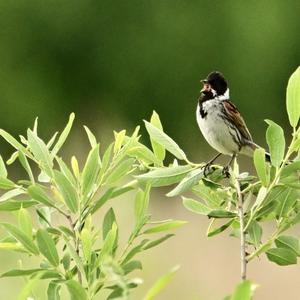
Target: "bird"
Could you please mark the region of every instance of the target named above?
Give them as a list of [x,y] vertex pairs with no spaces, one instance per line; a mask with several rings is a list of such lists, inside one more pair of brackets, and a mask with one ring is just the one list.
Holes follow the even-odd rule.
[[[230,176],[229,171],[230,166],[235,157],[239,154],[243,154],[252,157],[255,149],[260,148],[257,144],[255,144],[243,118],[235,105],[230,101],[228,84],[223,74],[218,71],[213,71],[203,80],[201,80],[203,87],[198,98],[196,117],[198,125],[202,134],[210,146],[216,150],[219,153],[209,161],[204,167],[204,176],[214,161],[223,154],[231,156],[231,157],[228,163],[223,169],[223,174],[228,177]],[[266,159],[269,160],[269,155],[266,153]]]

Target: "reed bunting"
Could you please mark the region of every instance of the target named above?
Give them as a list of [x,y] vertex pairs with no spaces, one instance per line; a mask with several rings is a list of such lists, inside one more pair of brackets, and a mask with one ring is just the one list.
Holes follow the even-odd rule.
[[223,75],[219,72],[210,72],[206,79],[202,80],[203,86],[198,99],[197,111],[196,112],[197,122],[202,133],[207,142],[216,150],[219,152],[216,156],[207,163],[204,170],[205,174],[211,165],[219,156],[223,154],[232,156],[229,162],[223,169],[223,173],[228,176],[229,174],[228,170],[230,165],[237,154],[243,154],[248,156],[252,156],[255,149],[259,147],[253,141],[250,133],[242,117],[234,104],[229,99],[229,89],[226,81]]

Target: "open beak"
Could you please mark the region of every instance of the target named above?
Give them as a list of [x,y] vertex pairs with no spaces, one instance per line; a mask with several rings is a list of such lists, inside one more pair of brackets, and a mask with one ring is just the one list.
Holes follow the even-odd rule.
[[201,80],[202,84],[203,82],[203,87],[201,91],[202,92],[209,92],[211,90],[211,86],[208,82],[207,80]]

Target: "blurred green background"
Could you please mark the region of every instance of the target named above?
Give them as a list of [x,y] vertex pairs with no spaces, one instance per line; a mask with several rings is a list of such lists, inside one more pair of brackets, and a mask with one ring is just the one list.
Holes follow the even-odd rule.
[[[1,116],[0,127],[14,134],[22,134],[38,115],[40,119],[42,136],[46,137],[63,127],[71,110],[76,113],[76,128],[69,143],[68,152],[80,155],[87,143],[82,132],[77,130],[86,123],[105,144],[112,139],[112,130],[126,128],[130,130],[150,116],[153,108],[159,113],[166,132],[176,140],[187,153],[191,160],[202,161],[212,156],[212,152],[201,136],[195,120],[196,98],[201,87],[199,81],[213,70],[221,70],[229,81],[232,101],[239,107],[255,140],[264,146],[265,119],[270,118],[289,130],[285,106],[285,91],[288,78],[298,65],[300,60],[299,17],[300,5],[298,1],[181,1],[177,0],[149,1],[79,1],[75,0],[45,1],[30,0],[24,1],[0,0],[0,90]],[[175,239],[159,250],[154,250],[146,268],[145,289],[157,275],[161,274],[174,264],[180,263],[184,266],[172,286],[160,299],[219,299],[231,290],[238,280],[238,243],[224,236],[207,241],[205,237],[206,220],[196,218],[183,210],[179,199],[166,199],[158,195],[152,206],[154,217],[176,217],[189,220],[190,224],[180,231]],[[296,267],[280,269],[262,261],[253,270],[253,280],[263,284],[257,299],[283,299],[288,286],[279,284],[288,269],[291,282],[294,274],[300,275]],[[11,150],[1,139],[1,152],[6,159],[10,156]],[[0,281],[0,291],[10,291],[7,285],[8,281]],[[298,299],[295,292],[291,287],[289,299]],[[7,253],[1,253],[1,259],[7,257]],[[272,276],[267,275],[271,268]],[[162,263],[161,256],[166,257]]]

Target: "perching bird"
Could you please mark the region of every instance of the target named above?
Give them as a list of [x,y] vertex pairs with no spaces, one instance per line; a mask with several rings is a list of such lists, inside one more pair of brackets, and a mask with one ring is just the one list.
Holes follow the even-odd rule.
[[216,150],[219,152],[215,157],[206,164],[204,173],[210,166],[221,154],[230,155],[231,157],[230,161],[224,168],[224,173],[228,176],[228,169],[235,156],[240,153],[248,156],[252,156],[255,149],[259,147],[253,141],[250,133],[242,117],[234,104],[229,101],[229,89],[226,81],[223,75],[219,72],[214,71],[209,74],[206,79],[202,80],[203,86],[198,99],[197,111],[196,112],[197,122],[202,133],[207,142]]

